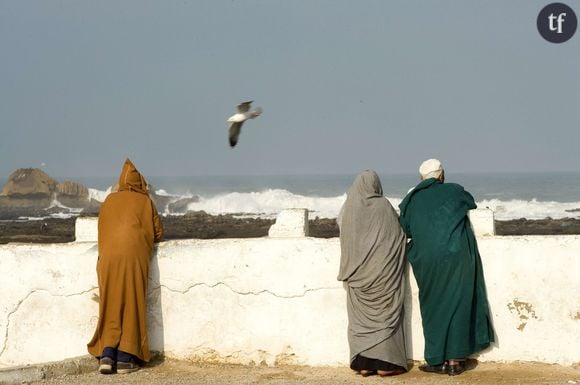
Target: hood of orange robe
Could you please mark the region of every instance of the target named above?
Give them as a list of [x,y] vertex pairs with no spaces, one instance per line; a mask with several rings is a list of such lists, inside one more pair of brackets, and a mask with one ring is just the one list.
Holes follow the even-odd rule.
[[136,168],[134,164],[127,158],[125,161],[121,174],[119,178],[119,191],[132,191],[148,195],[148,185],[145,179],[142,175]]

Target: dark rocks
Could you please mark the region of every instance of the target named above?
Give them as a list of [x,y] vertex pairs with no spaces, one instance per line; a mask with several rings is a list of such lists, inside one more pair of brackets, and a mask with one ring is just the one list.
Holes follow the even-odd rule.
[[313,237],[322,238],[330,238],[339,237],[339,228],[337,222],[335,218],[331,219],[327,218],[319,218],[317,217],[313,220],[309,220],[309,236]]
[[99,211],[102,203],[94,199],[90,199],[88,202],[87,206],[85,206],[80,215],[83,216],[98,216]]
[[571,218],[555,219],[548,218],[537,220],[530,220],[523,218],[521,219],[502,221],[495,221],[496,231],[496,235],[563,235],[580,234],[580,219]]
[[67,219],[54,219],[7,221],[0,221],[0,244],[12,242],[37,243],[62,243],[75,241],[75,218],[69,218]]
[[[205,239],[234,238],[247,238],[264,237],[268,235],[268,231],[275,221],[274,219],[236,217],[234,214],[218,215],[211,215],[203,211],[190,211],[185,214],[178,216],[167,216],[162,218],[165,229],[165,239],[184,239],[188,238]],[[336,219],[317,218],[309,221],[309,232],[311,237],[327,238],[338,237],[339,234]]]
[[[198,210],[200,211],[189,211],[183,215],[183,218],[189,220],[206,220],[212,216],[206,212],[202,210]],[[231,215],[227,215],[225,216],[231,217]],[[223,215],[220,216],[223,217]]]
[[[164,213],[166,208],[171,201],[175,199],[174,197],[165,195],[157,195],[156,190],[153,185],[149,185],[149,195],[153,202],[154,202],[155,206],[159,213]],[[119,189],[117,188],[112,191],[116,191]]]
[[0,219],[7,219],[17,211],[22,216],[36,216],[33,214],[41,210],[50,207],[52,200],[50,197],[34,196],[20,196],[16,197],[12,196],[4,196],[0,195]]
[[171,203],[169,203],[167,207],[169,212],[178,214],[179,213],[185,213],[188,211],[188,207],[190,203],[194,203],[199,201],[199,197],[195,196],[194,197],[188,198],[183,198]]
[[[274,223],[274,219],[248,218],[237,218],[232,215],[210,215],[203,211],[196,211],[177,216],[162,216],[166,240],[181,239],[251,238],[267,236],[270,226]],[[0,243],[15,242],[48,243],[70,242],[74,240],[75,226],[75,218],[61,219],[0,221]],[[528,220],[523,219],[504,221],[496,221],[496,230],[498,235],[539,235],[580,234],[580,219],[568,219],[560,219]],[[339,230],[335,219],[316,218],[309,221],[309,232],[311,237],[324,238],[339,237]]]
[[201,239],[242,238],[250,238],[267,236],[269,228],[275,221],[271,219],[253,218],[237,218],[230,214],[213,216],[203,211],[191,211],[183,215],[175,216],[169,215],[162,218],[165,231],[165,239],[186,239],[190,238]]

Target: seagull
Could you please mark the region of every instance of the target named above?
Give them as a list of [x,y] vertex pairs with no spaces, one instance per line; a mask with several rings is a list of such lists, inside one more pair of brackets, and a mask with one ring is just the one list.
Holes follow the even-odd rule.
[[241,129],[244,122],[249,119],[254,119],[262,113],[262,109],[258,107],[254,110],[250,110],[250,106],[253,101],[248,101],[240,103],[237,107],[237,113],[232,116],[228,118],[227,122],[231,123],[229,130],[229,143],[232,148],[237,144]]

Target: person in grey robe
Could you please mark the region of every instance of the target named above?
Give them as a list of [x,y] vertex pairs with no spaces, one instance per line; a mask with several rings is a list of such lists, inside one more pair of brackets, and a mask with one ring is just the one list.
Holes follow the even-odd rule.
[[348,339],[350,350],[350,368],[364,376],[372,374],[387,376],[405,373],[408,369],[403,324],[404,315],[405,259],[406,236],[400,227],[398,216],[388,200],[384,197],[380,179],[374,171],[366,170],[357,176],[347,193],[347,198],[339,215],[341,254],[338,280],[343,282],[347,295],[348,331]]

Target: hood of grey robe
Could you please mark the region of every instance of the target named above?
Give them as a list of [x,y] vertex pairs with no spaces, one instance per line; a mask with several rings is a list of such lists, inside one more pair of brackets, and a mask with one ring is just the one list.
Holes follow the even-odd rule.
[[341,210],[338,220],[340,231],[341,256],[338,280],[347,282],[351,287],[367,287],[372,284],[386,263],[395,261],[397,265],[401,265],[404,257],[400,252],[401,245],[405,245],[406,239],[399,223],[398,215],[389,202],[384,196],[380,180],[377,174],[373,171],[367,170],[358,175],[347,193],[347,198]]

